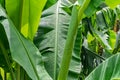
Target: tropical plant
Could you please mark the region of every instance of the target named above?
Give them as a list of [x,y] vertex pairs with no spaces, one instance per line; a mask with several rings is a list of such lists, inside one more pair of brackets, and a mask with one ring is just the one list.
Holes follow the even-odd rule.
[[38,1],[32,0],[0,0],[0,58],[0,80],[58,80],[119,80],[120,76],[119,68],[120,46],[120,8],[119,1],[99,0],[36,0]]

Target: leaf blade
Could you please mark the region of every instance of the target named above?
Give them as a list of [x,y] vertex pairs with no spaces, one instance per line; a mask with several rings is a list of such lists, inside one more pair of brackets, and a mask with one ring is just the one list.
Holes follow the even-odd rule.
[[[12,58],[24,68],[31,79],[32,78],[34,80],[34,79],[36,80],[40,80],[40,79],[42,80],[47,79],[52,80],[51,78],[46,71],[44,67],[43,60],[42,62],[42,57],[39,51],[31,41],[27,39],[22,36],[21,35],[17,30],[14,25],[11,21],[10,19],[6,19],[4,20],[1,22],[0,22],[3,26],[6,33],[6,37],[7,36],[10,47]],[[39,73],[42,72],[41,74]],[[0,11],[2,11],[1,9]]]
[[119,62],[120,58],[120,53],[116,54],[115,55],[111,57],[106,60],[104,61],[106,62],[104,62],[97,67],[93,72],[89,74],[87,78],[84,80],[97,80],[95,79],[100,80],[112,80],[114,78],[119,78],[120,74],[119,69],[120,69],[119,65],[120,66]]
[[[44,7],[47,0],[36,0],[38,1],[32,0],[6,0],[6,9],[9,16],[12,20],[18,30],[26,37],[31,38],[29,39],[33,40],[33,38],[38,28],[39,21],[41,16],[42,10]],[[10,6],[14,4],[15,4],[14,6]]]

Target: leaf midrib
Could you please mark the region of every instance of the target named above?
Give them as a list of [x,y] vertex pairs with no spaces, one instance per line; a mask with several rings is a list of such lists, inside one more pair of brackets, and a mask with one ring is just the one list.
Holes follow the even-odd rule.
[[56,73],[57,69],[57,61],[58,49],[58,33],[59,21],[59,8],[61,1],[62,0],[59,0],[57,3],[56,13],[56,17],[55,30],[55,58],[54,62],[55,60],[54,67],[54,80],[58,79],[57,78],[57,74],[56,76],[57,72]]
[[30,63],[32,66],[38,80],[40,80],[36,69],[34,66],[34,63],[33,63],[31,58],[30,57],[27,49],[25,45],[24,44],[24,43],[21,38],[20,34],[17,32],[15,27],[12,27],[16,30],[15,31],[18,36],[20,41],[21,41],[22,45],[24,48],[26,52],[29,59]]

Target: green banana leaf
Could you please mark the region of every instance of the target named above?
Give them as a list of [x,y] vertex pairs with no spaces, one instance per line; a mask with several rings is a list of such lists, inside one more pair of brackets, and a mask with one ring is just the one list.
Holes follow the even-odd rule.
[[[105,0],[91,0],[91,1],[86,10],[85,11],[85,15],[90,17],[91,15],[92,17],[92,13],[93,14],[98,10],[100,9],[98,9],[99,7]],[[78,0],[78,1],[81,6],[84,0]]]
[[119,80],[120,78],[120,70],[119,72],[120,68],[120,63],[119,65],[120,59],[120,53],[116,54],[115,55],[111,57],[106,60],[101,64],[92,72],[91,72],[85,80]]
[[120,0],[105,0],[105,2],[109,7],[113,8],[117,7],[115,6],[120,4]]
[[114,11],[118,19],[120,19],[120,14],[119,16],[120,10],[120,5],[119,5],[115,7]]
[[[11,53],[13,59],[23,67],[31,79],[36,80],[52,80],[51,78],[46,71],[44,67],[44,63],[42,59],[42,57],[39,51],[33,43],[28,39],[27,39],[20,34],[12,22],[9,18],[7,20],[7,18],[3,20],[0,23],[1,24],[0,29],[3,29],[3,27],[6,34],[9,44]],[[4,10],[0,7],[0,13],[4,13],[5,14]]]
[[104,48],[110,51],[114,49],[114,47],[115,42],[116,41],[111,41],[112,42],[114,42],[114,43],[110,43],[110,39],[111,40],[112,37],[108,37],[112,35],[108,34],[109,32],[110,34],[110,30],[114,28],[113,27],[115,22],[116,17],[115,12],[111,9],[107,7],[101,10],[96,12],[96,14],[90,18],[89,18],[86,20],[88,25],[86,25],[85,24],[86,28],[88,26],[89,30],[89,32],[93,35],[94,35],[95,38],[101,43]]
[[[62,9],[65,6],[61,5],[62,1],[60,0],[56,3],[56,4],[51,7],[43,12],[41,19],[40,25],[36,36],[34,40],[34,42],[41,52],[41,53],[44,57],[45,63],[45,67],[49,74],[53,79],[54,80],[58,79],[57,78],[60,67],[60,65],[63,53],[66,40],[67,36],[68,26],[69,26],[70,18],[69,14]],[[81,61],[80,63],[80,50],[81,38],[82,40],[81,36],[81,32],[78,32],[78,38],[75,40],[77,40],[73,51],[73,55],[71,63],[69,70],[68,80],[78,80],[78,78],[80,71],[81,66],[80,65]]]
[[5,0],[6,6],[5,4],[7,12],[9,16],[15,25],[18,30],[21,31],[24,36],[29,38],[29,39],[33,40],[33,38],[38,28],[39,20],[41,16],[42,10],[43,9],[45,4],[47,0]]
[[5,8],[5,0],[0,0],[0,4]]
[[114,46],[113,54],[114,54],[120,51],[120,31],[119,30],[116,38],[115,48]]
[[50,7],[55,4],[58,0],[47,0],[46,4],[44,8],[45,9],[49,8]]
[[[12,59],[11,58],[9,55],[10,55],[9,50],[9,46],[8,41],[6,35],[6,34],[3,28],[0,27],[0,67],[1,67],[7,72],[8,72],[12,69],[10,69]],[[5,19],[6,19],[5,13],[4,12],[0,12],[0,22]],[[2,48],[1,50],[1,45],[3,49],[4,46],[4,49],[8,52],[5,54],[4,52]],[[1,26],[1,25],[0,24],[0,26]]]

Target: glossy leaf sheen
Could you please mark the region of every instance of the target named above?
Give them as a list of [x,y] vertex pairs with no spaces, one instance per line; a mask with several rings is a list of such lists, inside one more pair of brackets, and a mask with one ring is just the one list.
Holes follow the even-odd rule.
[[[64,48],[67,35],[68,28],[70,19],[70,17],[61,7],[61,1],[58,1],[57,3],[48,9],[43,12],[40,24],[40,27],[39,27],[37,35],[34,41],[37,46],[41,52],[42,54],[45,58],[45,65],[48,72],[51,76],[54,79],[52,80],[56,80],[60,66],[60,64],[63,53]],[[68,78],[69,80],[73,80],[78,79],[78,78],[80,71],[80,57],[77,56],[80,56],[79,49],[80,51],[80,46],[79,41],[80,41],[79,37],[76,43],[77,44],[77,48],[75,44],[75,50],[77,51],[73,51],[73,57],[69,70],[69,74]]]
[[[1,22],[1,23],[3,26],[7,36],[10,47],[11,54],[13,59],[22,66],[30,77],[31,78],[34,80],[52,80],[51,78],[46,71],[44,67],[44,66],[41,54],[40,55],[39,51],[31,41],[23,37],[17,30],[13,24],[10,20],[11,19],[6,19]],[[2,11],[1,9],[0,11]]]
[[89,75],[88,76],[85,80],[119,80],[120,76],[120,70],[119,72],[120,68],[120,63],[119,65],[120,59],[120,53],[117,54],[111,57],[106,60],[104,61],[106,62],[104,62],[100,65]]

